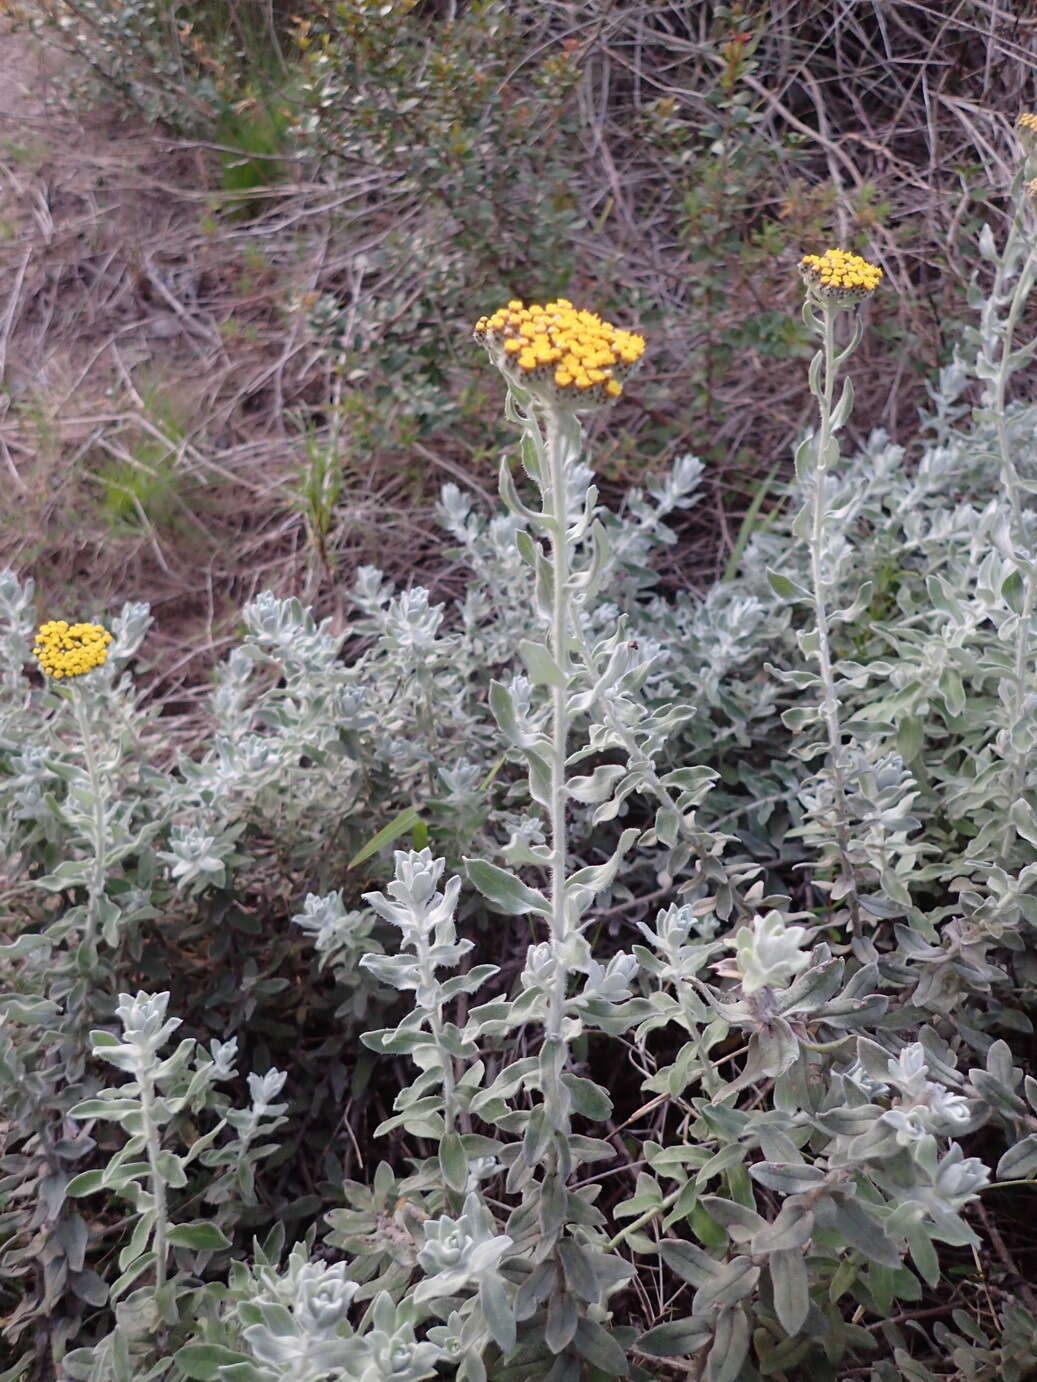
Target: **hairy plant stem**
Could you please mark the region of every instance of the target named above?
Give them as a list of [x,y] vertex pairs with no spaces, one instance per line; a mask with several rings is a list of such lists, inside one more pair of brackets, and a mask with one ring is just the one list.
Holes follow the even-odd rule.
[[632,1221],[617,1232],[609,1241],[606,1246],[607,1251],[612,1252],[625,1241],[646,1226],[671,1207],[683,1192],[686,1186],[682,1184],[668,1194],[657,1204],[652,1206],[640,1216]]
[[153,1243],[156,1256],[155,1269],[155,1289],[156,1295],[163,1289],[166,1279],[168,1225],[167,1214],[166,1185],[159,1166],[160,1148],[159,1129],[154,1117],[154,1084],[150,1068],[141,1068],[138,1072],[142,1118],[145,1126],[146,1145],[155,1215],[155,1222]]
[[551,908],[551,937],[554,948],[555,970],[549,1004],[546,1039],[560,1044],[561,1040],[568,972],[560,957],[567,932],[566,899],[565,892],[567,860],[567,803],[566,766],[569,725],[566,683],[569,673],[570,596],[565,438],[561,418],[550,408],[546,415],[546,451],[552,574],[552,607],[549,649],[561,673],[561,684],[552,686],[550,825],[552,857],[550,894]]
[[844,890],[854,935],[862,933],[856,876],[850,857],[850,828],[843,763],[843,748],[838,699],[831,659],[823,564],[825,506],[828,454],[834,431],[832,424],[834,390],[838,366],[835,344],[835,309],[826,302],[822,307],[823,337],[823,379],[816,393],[820,408],[820,424],[815,452],[812,479],[809,543],[811,578],[819,671],[822,684],[821,709],[827,732],[831,778],[834,796],[836,838]]
[[[444,1136],[454,1132],[456,1117],[456,1084],[454,1059],[447,1049],[445,1041],[441,1006],[437,1003],[429,1012],[429,1028],[437,1048],[442,1055],[442,1080]],[[417,943],[418,958],[426,983],[435,984],[434,968],[429,959],[429,947],[423,937]]]
[[[1034,249],[1030,250],[1021,268],[1000,335],[1000,348],[991,395],[998,444],[1002,483],[1011,507],[1010,543],[1014,560],[1024,571],[1022,604],[1017,624],[1013,660],[1013,682],[1008,712],[1007,756],[1011,760],[1006,815],[1000,849],[1001,861],[1007,859],[1015,831],[1009,813],[1023,791],[1026,779],[1027,755],[1015,746],[1014,735],[1022,719],[1028,690],[1027,677],[1034,610],[1037,603],[1037,554],[1027,549],[1022,490],[1009,439],[1005,416],[1007,385],[1012,372],[1011,359],[1015,328],[1033,285]],[[1004,262],[1008,252],[1007,247],[998,272],[999,281],[1003,281]]]
[[83,694],[79,687],[72,687],[72,700],[93,801],[93,816],[90,842],[93,853],[93,866],[88,888],[85,933],[85,939],[91,947],[96,943],[98,907],[104,889],[106,874],[105,860],[108,844],[104,792],[94,747],[92,727]]

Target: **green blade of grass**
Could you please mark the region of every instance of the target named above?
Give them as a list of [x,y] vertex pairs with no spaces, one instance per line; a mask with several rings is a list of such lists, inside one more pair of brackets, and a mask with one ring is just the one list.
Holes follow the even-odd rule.
[[354,856],[347,865],[351,870],[364,862],[386,845],[413,828],[420,820],[419,812],[413,805],[402,811],[372,837]]
[[749,507],[741,523],[736,540],[724,569],[722,581],[731,581],[735,576],[744,550],[755,528],[758,515],[779,467],[775,465],[757,487]]

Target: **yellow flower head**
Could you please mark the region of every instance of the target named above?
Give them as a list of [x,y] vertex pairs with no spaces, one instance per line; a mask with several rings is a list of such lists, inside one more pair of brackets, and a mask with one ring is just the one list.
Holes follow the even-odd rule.
[[585,411],[610,403],[621,395],[623,381],[642,357],[646,343],[641,335],[616,328],[590,311],[576,309],[568,299],[559,298],[544,305],[534,303],[527,306],[517,299],[477,322],[473,331],[505,378],[547,402],[560,405],[572,411]]
[[1025,154],[1031,155],[1037,152],[1037,113],[1029,112],[1023,112],[1017,117],[1016,126],[1017,136]]
[[42,624],[37,632],[33,651],[42,671],[55,679],[67,678],[81,675],[106,662],[108,645],[112,642],[112,634],[101,625],[89,623],[70,624],[63,619]]
[[1037,177],[1024,183],[1024,189],[1030,200],[1037,202]]
[[800,261],[800,270],[809,292],[820,301],[837,307],[850,306],[869,296],[879,285],[883,277],[881,269],[853,253],[834,248],[826,250],[823,255],[806,255]]

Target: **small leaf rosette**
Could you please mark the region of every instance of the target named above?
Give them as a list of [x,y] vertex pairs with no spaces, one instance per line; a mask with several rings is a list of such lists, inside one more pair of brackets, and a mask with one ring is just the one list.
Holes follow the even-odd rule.
[[883,270],[855,254],[835,248],[826,250],[822,255],[806,255],[800,261],[800,270],[810,295],[820,303],[838,308],[851,306],[863,300],[876,290],[883,277]]
[[41,669],[46,675],[55,679],[70,678],[84,674],[106,662],[112,634],[101,625],[90,623],[69,623],[63,619],[42,624],[35,637],[34,654]]
[[544,403],[571,411],[588,411],[611,403],[622,394],[624,381],[640,360],[646,346],[643,336],[617,328],[589,311],[577,309],[569,300],[560,297],[544,305],[533,303],[528,306],[516,299],[476,323],[474,337],[485,346],[493,362],[509,382],[533,394]]

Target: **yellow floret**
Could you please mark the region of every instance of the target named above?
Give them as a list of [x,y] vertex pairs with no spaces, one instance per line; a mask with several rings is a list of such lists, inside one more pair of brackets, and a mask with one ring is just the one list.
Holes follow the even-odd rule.
[[[622,381],[643,355],[645,344],[643,336],[618,329],[589,311],[575,309],[569,299],[559,298],[545,304],[533,303],[527,306],[517,299],[476,322],[475,334],[504,373],[547,402],[562,403],[578,396],[580,409],[610,401],[622,393]],[[517,376],[508,374],[517,367],[522,373]]]
[[808,290],[820,301],[836,306],[849,306],[874,292],[883,278],[883,270],[851,252],[833,248],[825,251],[823,255],[806,255],[800,261],[800,269]]
[[101,625],[86,623],[70,624],[63,619],[42,624],[36,634],[33,652],[42,671],[55,680],[81,675],[104,663],[107,658],[107,649],[112,640],[112,634]]

